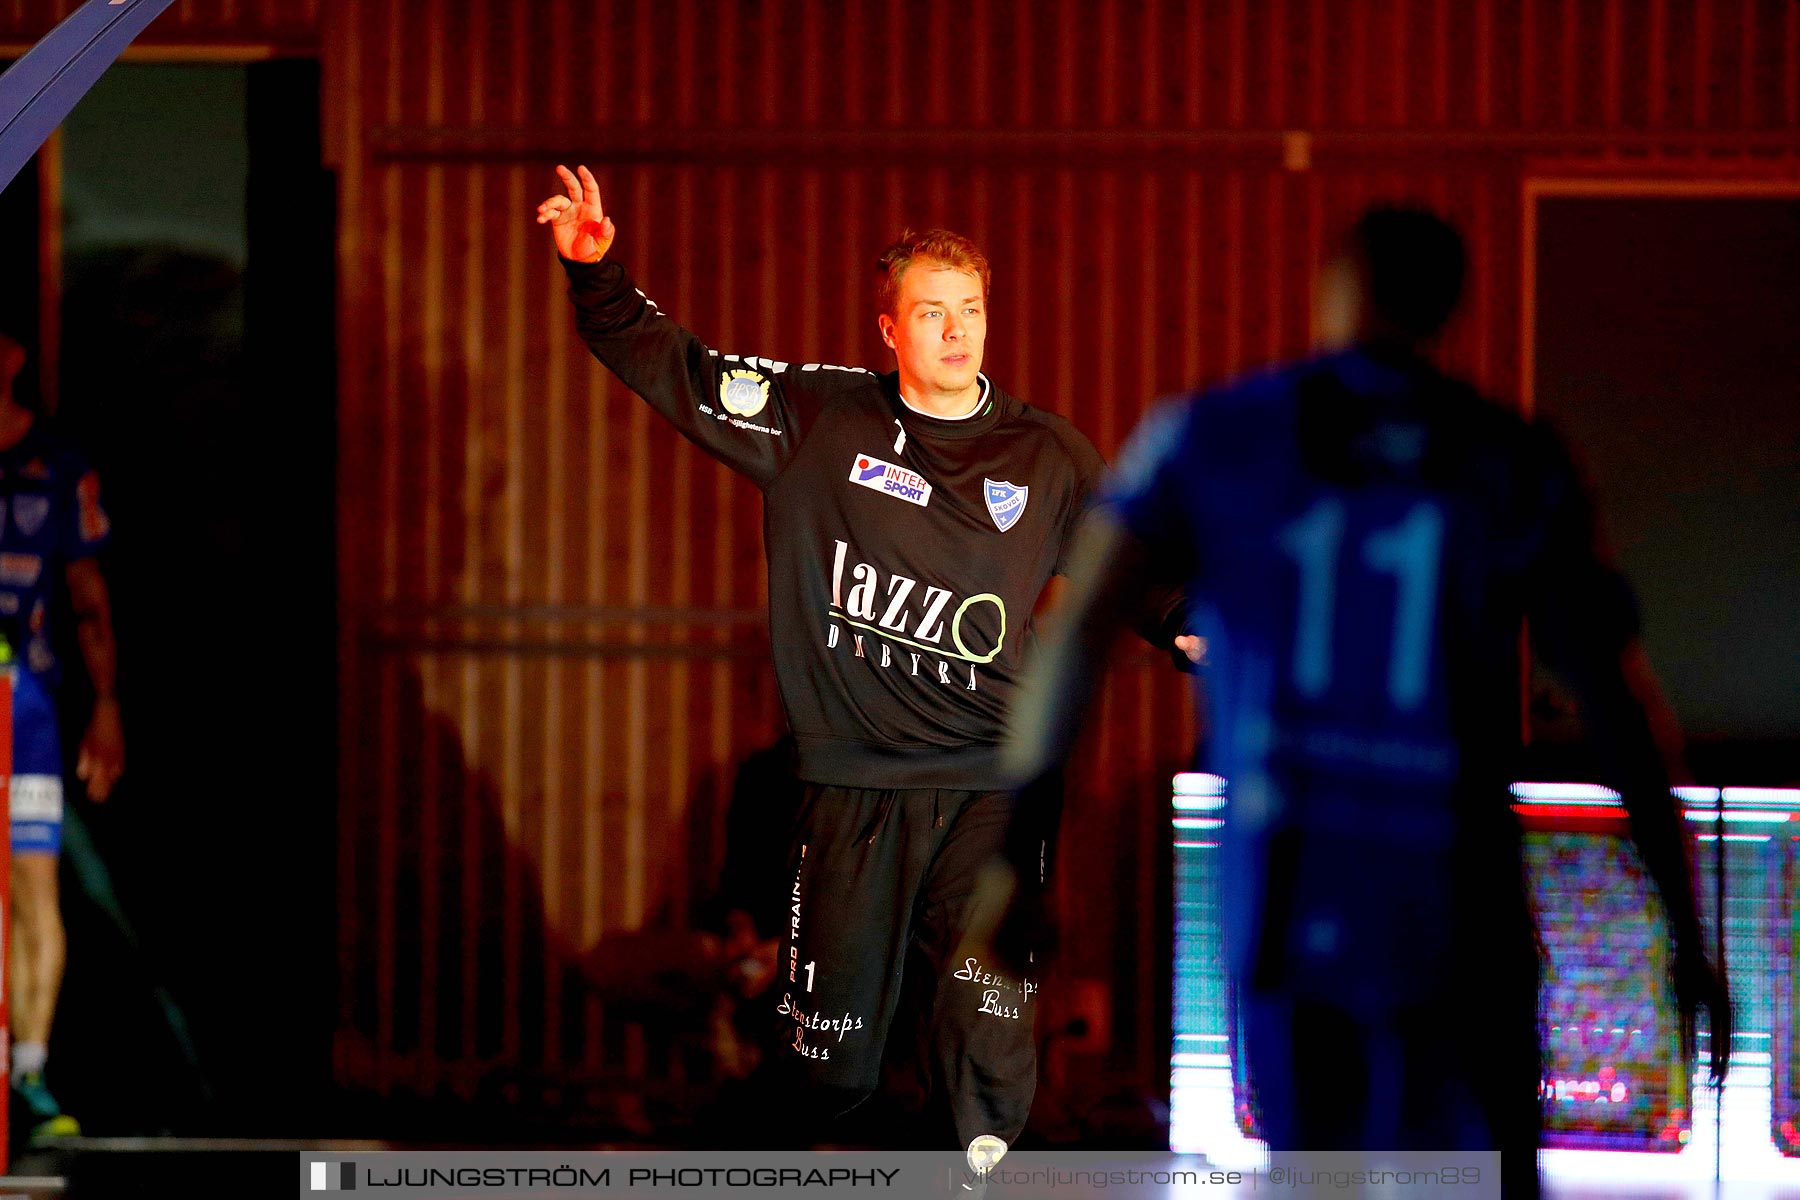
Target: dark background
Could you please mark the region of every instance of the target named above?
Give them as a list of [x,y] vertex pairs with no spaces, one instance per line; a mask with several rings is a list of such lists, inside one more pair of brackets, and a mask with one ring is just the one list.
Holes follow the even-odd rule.
[[1538,208],[1536,408],[1577,443],[1589,469],[1608,538],[1639,595],[1646,649],[1709,783],[1793,783],[1798,776],[1790,746],[1800,724],[1800,280],[1800,197],[1549,197]]
[[[129,770],[107,805],[74,802],[63,882],[71,955],[53,1041],[53,1084],[92,1133],[307,1128],[329,1083],[329,1004],[335,764],[334,389],[331,187],[320,165],[317,65],[301,61],[244,65],[120,64],[99,81],[61,131],[63,261],[58,421],[95,459],[115,537],[103,560],[114,603]],[[63,697],[66,754],[72,759],[90,704],[81,671]],[[6,191],[8,205],[36,199],[34,174]],[[7,252],[21,260],[20,226],[7,225]],[[80,661],[65,612],[66,661]],[[11,326],[35,342],[34,322]]]

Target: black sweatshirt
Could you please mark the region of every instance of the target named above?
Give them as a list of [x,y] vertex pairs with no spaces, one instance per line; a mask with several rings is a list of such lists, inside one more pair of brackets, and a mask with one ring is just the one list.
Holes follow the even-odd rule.
[[[816,783],[877,788],[997,789],[1006,785],[999,761],[1005,720],[1032,636],[1031,611],[1052,574],[1058,573],[1104,463],[1090,442],[1063,418],[1033,408],[982,378],[982,398],[973,416],[949,421],[914,411],[898,395],[896,374],[719,354],[661,312],[612,260],[588,265],[565,260],[580,333],[595,356],[702,450],[754,481],[764,494],[770,633],[778,683],[798,748],[800,778]],[[1173,639],[1175,604],[1159,605],[1156,641]]]

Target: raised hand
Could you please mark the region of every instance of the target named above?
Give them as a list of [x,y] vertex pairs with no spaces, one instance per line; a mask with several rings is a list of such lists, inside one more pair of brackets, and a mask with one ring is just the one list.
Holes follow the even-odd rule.
[[615,223],[604,214],[597,182],[588,168],[580,165],[574,173],[560,163],[556,169],[566,193],[552,196],[537,206],[537,223],[550,225],[559,255],[569,260],[593,263],[602,259],[616,237]]

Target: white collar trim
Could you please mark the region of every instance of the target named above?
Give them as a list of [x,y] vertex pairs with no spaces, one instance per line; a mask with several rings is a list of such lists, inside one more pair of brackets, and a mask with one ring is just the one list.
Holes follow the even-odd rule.
[[985,375],[977,373],[980,386],[980,390],[976,403],[968,412],[955,416],[943,416],[927,412],[912,405],[905,397],[903,393],[899,394],[903,404],[911,411],[937,420],[952,421],[967,420],[982,411],[989,394],[990,385]]

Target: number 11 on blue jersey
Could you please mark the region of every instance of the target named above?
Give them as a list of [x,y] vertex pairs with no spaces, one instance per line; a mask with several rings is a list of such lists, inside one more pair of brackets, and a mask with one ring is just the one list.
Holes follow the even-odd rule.
[[[1386,684],[1388,700],[1397,711],[1415,711],[1427,694],[1435,625],[1444,527],[1443,513],[1437,504],[1421,499],[1396,524],[1369,532],[1361,538],[1356,563],[1370,572],[1393,576],[1396,586]],[[1292,658],[1292,684],[1301,696],[1314,701],[1326,695],[1333,680],[1339,585],[1347,523],[1346,503],[1341,497],[1324,497],[1280,532],[1279,545],[1298,568],[1300,586]]]

